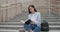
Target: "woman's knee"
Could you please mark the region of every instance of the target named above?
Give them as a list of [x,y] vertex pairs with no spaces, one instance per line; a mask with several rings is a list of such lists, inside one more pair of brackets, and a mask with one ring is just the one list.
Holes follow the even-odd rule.
[[38,28],[37,26],[34,30],[34,32],[40,32],[41,28],[40,25]]
[[30,25],[24,24],[24,28],[27,30],[30,30],[30,28],[31,30]]

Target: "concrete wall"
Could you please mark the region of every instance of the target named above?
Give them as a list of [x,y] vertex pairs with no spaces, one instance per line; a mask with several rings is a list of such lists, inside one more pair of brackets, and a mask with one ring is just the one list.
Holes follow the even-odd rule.
[[22,8],[21,3],[16,2],[16,0],[7,0],[9,1],[5,0],[1,0],[0,5],[0,13],[1,11],[0,16],[0,21],[5,21],[10,19],[19,14],[20,14],[22,9],[21,10],[21,6]]
[[59,5],[60,2],[60,1],[56,0],[0,0],[0,13],[1,11],[0,16],[0,20],[1,20],[5,21],[10,19],[19,14],[23,11],[28,11],[28,6],[32,4],[35,5],[35,6],[38,12],[39,11],[44,19],[45,16],[45,18],[48,17],[60,17],[60,12],[59,14],[60,10],[59,12],[60,8],[60,5],[59,7],[60,4]]
[[38,12],[39,11],[41,13],[42,17],[47,17],[49,13],[49,0],[36,0],[32,1],[23,3],[23,6],[22,6],[24,10],[27,10],[29,5],[34,4],[32,5],[36,5],[35,6]]
[[58,0],[50,0],[50,5],[51,3],[50,8],[52,9],[50,9],[52,14],[54,15],[53,18],[54,16],[59,18],[59,13],[60,9],[59,11],[60,7],[60,3],[59,5],[60,1]]

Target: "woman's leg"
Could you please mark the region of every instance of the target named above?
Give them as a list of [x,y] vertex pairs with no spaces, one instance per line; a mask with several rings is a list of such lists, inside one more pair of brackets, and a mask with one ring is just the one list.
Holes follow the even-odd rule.
[[36,32],[40,32],[41,28],[41,26],[38,26],[32,31]]
[[24,24],[24,28],[29,32],[31,32],[32,31],[30,25]]

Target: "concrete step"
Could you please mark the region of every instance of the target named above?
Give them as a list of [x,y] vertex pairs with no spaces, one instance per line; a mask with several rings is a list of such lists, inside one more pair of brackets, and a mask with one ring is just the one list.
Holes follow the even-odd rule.
[[60,26],[58,25],[49,25],[50,28],[60,28]]
[[[22,25],[0,25],[0,29],[24,29],[24,26]],[[60,25],[49,25],[49,28],[52,29],[60,29]]]
[[56,21],[57,22],[48,22],[50,26],[51,25],[60,25],[60,22]]
[[[24,29],[17,30],[13,29],[0,29],[0,32],[20,32],[22,30]],[[27,31],[26,31],[24,32],[29,32]]]
[[43,32],[60,32],[60,30],[50,30],[48,31],[40,31]]
[[60,20],[56,19],[46,19],[47,22],[60,22]]
[[24,29],[24,26],[22,25],[0,25],[0,29],[16,29],[21,30],[19,29]]
[[19,32],[19,30],[7,29],[0,29],[0,32]]
[[[9,22],[1,23],[0,24],[1,25],[23,25],[23,23],[19,21],[13,22],[14,21],[11,22],[7,21]],[[54,22],[48,22],[50,26],[51,25],[60,25],[60,22],[58,21]]]
[[23,23],[19,21],[13,22],[15,21],[11,21],[11,23],[9,20],[8,22],[2,23],[0,23],[0,25],[23,25]]
[[[15,30],[9,29],[0,29],[0,32],[19,32],[19,30]],[[43,32],[60,32],[60,30],[50,30],[48,31],[40,31]],[[27,32],[27,31],[26,30],[26,32]]]
[[49,25],[49,29],[52,30],[60,30],[60,25]]
[[23,25],[0,25],[0,27],[23,27]]
[[49,32],[60,32],[60,30],[49,30]]

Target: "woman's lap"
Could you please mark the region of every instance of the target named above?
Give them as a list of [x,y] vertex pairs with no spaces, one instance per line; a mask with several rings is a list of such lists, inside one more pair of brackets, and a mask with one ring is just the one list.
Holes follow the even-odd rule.
[[40,32],[41,28],[41,26],[38,26],[32,31],[36,32]]
[[24,24],[24,28],[27,30],[30,30],[30,28],[31,30],[30,25]]
[[[24,24],[24,28],[28,31],[31,30],[31,26],[26,24]],[[41,26],[38,26],[32,31],[36,32],[40,32],[41,28]]]

